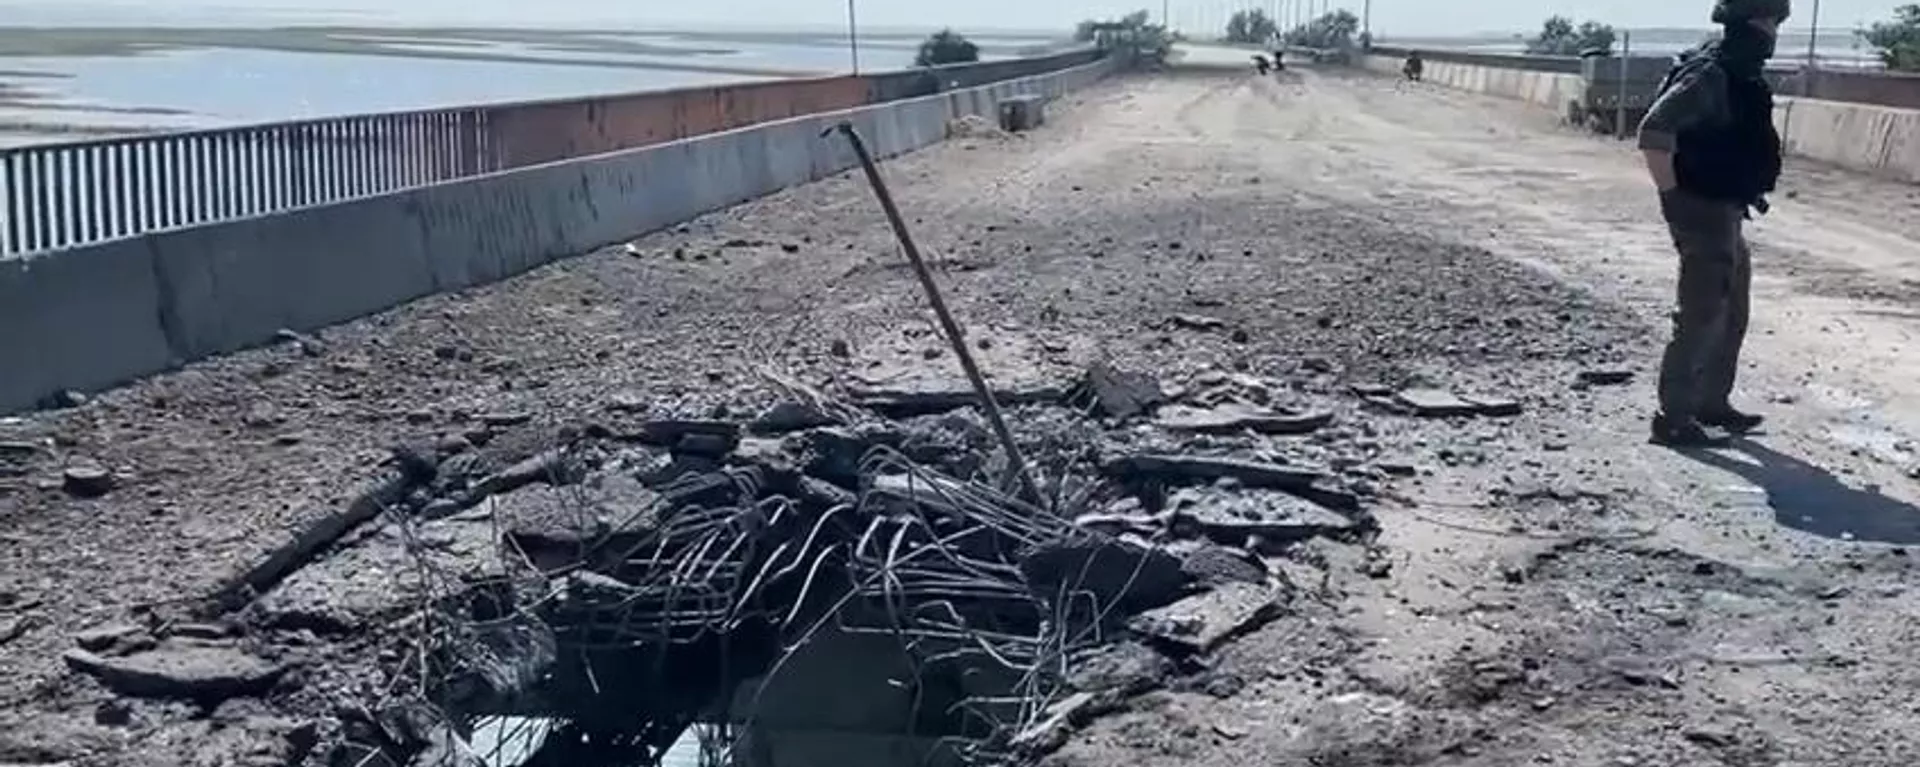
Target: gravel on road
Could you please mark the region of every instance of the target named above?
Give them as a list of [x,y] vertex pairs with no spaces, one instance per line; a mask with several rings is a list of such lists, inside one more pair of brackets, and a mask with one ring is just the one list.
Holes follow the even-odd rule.
[[[1652,375],[1671,292],[1672,254],[1629,147],[1555,126],[1550,115],[1489,99],[1341,71],[1295,68],[1271,78],[1224,72],[1116,79],[1070,99],[1037,133],[966,138],[889,163],[884,170],[985,366],[1000,380],[1064,376],[1100,359],[1173,379],[1219,370],[1285,383],[1288,398],[1362,411],[1355,389],[1421,387],[1514,401],[1518,417],[1461,422],[1368,411],[1342,440],[1401,455],[1377,549],[1311,544],[1295,557],[1325,575],[1314,604],[1223,647],[1209,669],[1092,722],[1049,758],[1058,764],[1583,765],[1906,765],[1920,749],[1909,693],[1920,680],[1908,546],[1920,541],[1916,486],[1920,356],[1910,354],[1911,297],[1920,292],[1920,191],[1827,169],[1794,166],[1773,214],[1755,224],[1756,314],[1741,391],[1773,420],[1754,445],[1690,456],[1644,445]],[[609,410],[737,415],[772,401],[756,369],[823,387],[917,370],[957,371],[863,180],[851,174],[795,189],[487,287],[448,295],[102,393],[75,407],[1,422],[0,429],[0,647],[1,762],[175,758],[195,718],[174,709],[98,718],[111,695],[66,672],[60,660],[77,633],[206,595],[305,523],[345,505],[380,475],[392,445],[479,440],[507,425],[541,435]]]

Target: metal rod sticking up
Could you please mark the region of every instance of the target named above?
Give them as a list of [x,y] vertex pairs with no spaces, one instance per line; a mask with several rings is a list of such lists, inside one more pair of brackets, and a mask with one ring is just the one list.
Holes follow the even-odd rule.
[[837,131],[847,138],[909,262],[922,286],[947,338],[1008,457],[1009,471],[1018,483],[1024,501],[1038,503],[1041,497],[1029,474],[1023,457],[990,388],[970,352],[961,329],[949,310],[892,197],[867,146],[850,122],[841,122],[826,133]]
[[1618,101],[1616,108],[1615,127],[1615,137],[1621,139],[1632,138],[1635,130],[1627,124],[1627,113],[1628,87],[1631,70],[1631,31],[1623,30],[1620,35],[1621,43],[1619,75],[1620,79]]

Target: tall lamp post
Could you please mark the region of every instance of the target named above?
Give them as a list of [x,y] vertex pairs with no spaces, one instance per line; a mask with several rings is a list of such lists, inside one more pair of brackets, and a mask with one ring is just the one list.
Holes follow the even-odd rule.
[[1813,0],[1811,12],[1809,42],[1806,67],[1802,77],[1803,87],[1811,89],[1811,74],[1816,67],[1820,12],[1820,0]]
[[847,17],[849,33],[849,44],[852,70],[853,74],[859,74],[859,48],[857,36],[857,27],[856,0],[847,0]]

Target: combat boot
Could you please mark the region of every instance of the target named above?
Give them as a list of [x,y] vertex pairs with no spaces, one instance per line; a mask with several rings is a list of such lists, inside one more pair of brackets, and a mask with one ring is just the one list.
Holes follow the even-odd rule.
[[1757,430],[1765,421],[1765,416],[1742,412],[1730,407],[1707,412],[1697,418],[1698,422],[1703,425],[1719,428],[1733,434],[1745,434]]
[[1710,429],[1697,418],[1673,419],[1661,412],[1653,417],[1649,442],[1656,445],[1678,448],[1702,448],[1727,446],[1731,441],[1727,435]]

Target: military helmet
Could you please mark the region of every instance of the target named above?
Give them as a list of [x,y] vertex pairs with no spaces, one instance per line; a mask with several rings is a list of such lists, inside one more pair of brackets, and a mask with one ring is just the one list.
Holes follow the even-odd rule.
[[1724,24],[1742,22],[1759,18],[1772,18],[1784,22],[1791,14],[1791,0],[1716,0],[1712,15],[1712,22]]

